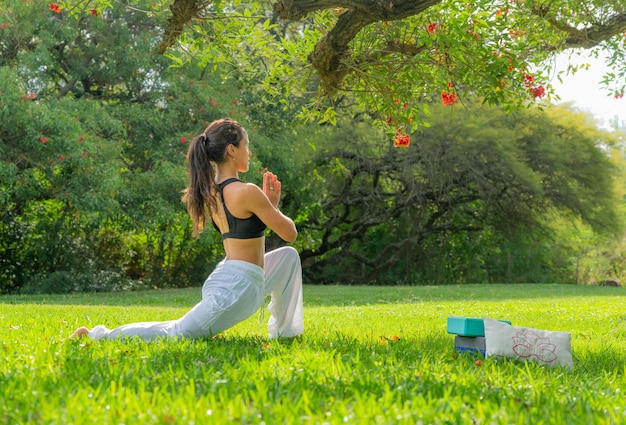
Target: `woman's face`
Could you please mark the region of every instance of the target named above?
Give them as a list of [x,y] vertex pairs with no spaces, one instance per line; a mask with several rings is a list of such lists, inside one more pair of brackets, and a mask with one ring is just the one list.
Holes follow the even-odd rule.
[[247,172],[249,168],[249,160],[251,156],[251,153],[249,149],[249,141],[247,132],[243,129],[243,137],[239,144],[239,146],[235,148],[235,154],[234,159],[236,168],[238,172]]

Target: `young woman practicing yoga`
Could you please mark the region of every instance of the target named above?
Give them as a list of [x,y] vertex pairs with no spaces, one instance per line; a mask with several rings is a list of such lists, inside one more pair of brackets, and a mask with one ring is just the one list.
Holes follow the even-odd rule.
[[268,329],[270,338],[295,336],[303,332],[302,285],[301,265],[298,253],[294,248],[287,246],[265,253],[265,231],[267,226],[286,242],[293,242],[298,235],[293,221],[278,209],[282,184],[272,172],[264,173],[262,189],[253,184],[241,182],[237,173],[248,171],[250,155],[248,134],[236,120],[222,119],[213,122],[190,144],[187,156],[189,182],[183,197],[193,222],[193,235],[198,236],[209,219],[222,235],[225,257],[208,277],[202,288],[202,300],[180,319],[162,322],[142,322],[127,324],[111,330],[100,324],[90,330],[85,327],[78,328],[71,337],[87,336],[92,339],[110,339],[138,337],[148,340],[159,338],[195,338],[210,337],[248,318],[263,305],[266,295],[270,295]]

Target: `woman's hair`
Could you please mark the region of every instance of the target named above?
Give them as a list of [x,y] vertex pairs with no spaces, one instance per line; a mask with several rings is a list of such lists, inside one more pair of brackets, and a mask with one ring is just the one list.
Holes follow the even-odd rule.
[[238,147],[244,135],[244,130],[241,124],[231,119],[220,119],[214,121],[198,136],[193,140],[188,149],[187,158],[189,181],[187,188],[183,192],[183,202],[187,202],[188,212],[193,222],[193,236],[197,237],[202,231],[211,210],[215,210],[217,206],[218,189],[215,179],[215,169],[213,163],[218,164],[225,161],[227,146],[231,144]]

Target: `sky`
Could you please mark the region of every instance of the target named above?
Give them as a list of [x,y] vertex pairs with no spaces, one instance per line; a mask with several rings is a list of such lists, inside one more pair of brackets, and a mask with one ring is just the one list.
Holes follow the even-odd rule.
[[588,63],[592,66],[587,70],[578,70],[574,76],[562,76],[563,83],[559,82],[556,73],[550,82],[554,90],[561,98],[557,103],[572,102],[576,108],[594,116],[601,128],[612,129],[610,122],[617,116],[622,125],[626,127],[626,96],[616,100],[613,95],[601,85],[602,78],[607,69],[601,60],[592,59],[574,56],[571,60],[565,53],[556,58],[557,70],[565,70],[569,60],[577,64]]

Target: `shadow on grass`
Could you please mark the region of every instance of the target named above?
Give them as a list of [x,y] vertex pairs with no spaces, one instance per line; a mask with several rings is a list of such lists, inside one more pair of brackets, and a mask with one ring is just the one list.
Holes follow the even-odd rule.
[[[420,286],[390,286],[304,285],[304,306],[337,306],[387,304],[400,304],[439,301],[481,301],[516,300],[546,298],[560,299],[574,297],[606,296],[617,297],[626,297],[626,289],[619,287],[582,286],[569,284],[468,284],[464,285]],[[60,295],[56,294],[46,295],[10,295],[0,296],[0,304],[96,305],[119,306],[146,306],[191,307],[201,299],[201,287],[194,288],[108,293],[79,293]]]

